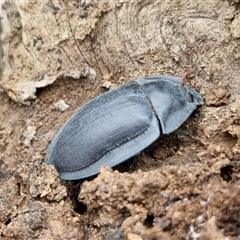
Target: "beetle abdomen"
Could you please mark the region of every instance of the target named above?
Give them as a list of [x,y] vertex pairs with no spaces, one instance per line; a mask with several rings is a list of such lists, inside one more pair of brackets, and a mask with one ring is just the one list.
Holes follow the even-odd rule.
[[62,179],[78,179],[80,174],[82,178],[97,173],[102,165],[106,165],[113,166],[135,155],[153,142],[160,135],[159,124],[155,115],[138,82],[131,83],[123,85],[115,90],[106,93],[94,99],[76,112],[62,128],[52,141],[47,158],[47,163],[54,163]]

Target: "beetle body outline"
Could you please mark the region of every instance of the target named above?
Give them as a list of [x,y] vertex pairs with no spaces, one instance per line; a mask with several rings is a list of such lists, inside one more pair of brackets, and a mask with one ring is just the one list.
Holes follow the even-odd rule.
[[171,76],[165,75],[159,75],[142,78],[128,82],[93,99],[74,113],[58,132],[53,139],[47,151],[46,160],[46,164],[54,164],[60,175],[60,178],[64,180],[74,180],[86,178],[98,174],[101,166],[108,166],[112,167],[121,163],[134,156],[147,147],[163,134],[170,134],[180,127],[188,118],[196,108],[204,103],[201,95],[192,88],[184,86],[181,80]]

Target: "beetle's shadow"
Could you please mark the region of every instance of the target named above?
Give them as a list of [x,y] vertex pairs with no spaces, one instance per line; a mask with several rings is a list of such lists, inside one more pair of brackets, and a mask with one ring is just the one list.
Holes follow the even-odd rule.
[[[118,165],[113,168],[121,172],[127,172],[131,173],[137,171],[137,170],[148,171],[167,165],[180,165],[185,164],[191,162],[195,162],[197,157],[191,152],[186,156],[184,155],[180,157],[177,153],[181,148],[190,150],[192,150],[188,148],[193,144],[199,144],[190,138],[181,134],[171,134],[169,135],[164,135],[162,136],[147,148],[134,157]],[[183,132],[185,128],[182,128]],[[194,132],[193,134],[197,136]]]
[[179,149],[181,145],[182,140],[181,142],[176,134],[172,134],[168,135],[165,135],[161,137],[147,148],[143,151],[141,152],[137,155],[118,165],[113,168],[114,169],[118,170],[120,172],[127,172],[131,173],[136,171],[138,170],[147,171],[155,169],[162,166],[162,165],[166,164],[166,160],[170,157],[174,156]]

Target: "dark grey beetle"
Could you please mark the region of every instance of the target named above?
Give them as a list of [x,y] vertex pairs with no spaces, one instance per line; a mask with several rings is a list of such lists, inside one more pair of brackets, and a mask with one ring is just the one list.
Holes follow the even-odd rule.
[[164,75],[157,75],[143,78],[128,82],[93,99],[77,111],[71,117],[58,132],[52,141],[48,149],[46,159],[46,164],[54,164],[60,175],[60,178],[66,180],[74,180],[86,178],[99,173],[100,166],[114,166],[123,162],[137,154],[151,144],[162,134],[170,134],[180,127],[188,118],[198,105],[202,105],[204,102],[200,94],[191,87],[183,86],[183,82],[175,77]]

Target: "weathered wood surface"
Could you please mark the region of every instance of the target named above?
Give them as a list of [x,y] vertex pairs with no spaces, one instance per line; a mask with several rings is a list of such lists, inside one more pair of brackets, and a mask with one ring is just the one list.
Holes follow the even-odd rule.
[[234,78],[240,75],[237,63],[239,56],[239,46],[236,41],[240,36],[240,15],[236,10],[236,5],[229,5],[228,1],[213,0],[209,2],[178,0],[164,1],[160,0],[152,1],[147,0],[137,1],[96,1],[86,1],[6,1],[1,8],[2,22],[1,46],[3,54],[2,80],[0,86],[11,98],[18,102],[27,103],[29,99],[35,98],[36,89],[50,84],[60,78],[69,77],[78,79],[82,76],[88,76],[93,81],[111,73],[115,78],[131,79],[140,76],[162,73],[169,73],[181,76],[190,69],[201,83],[207,81],[215,75]]

